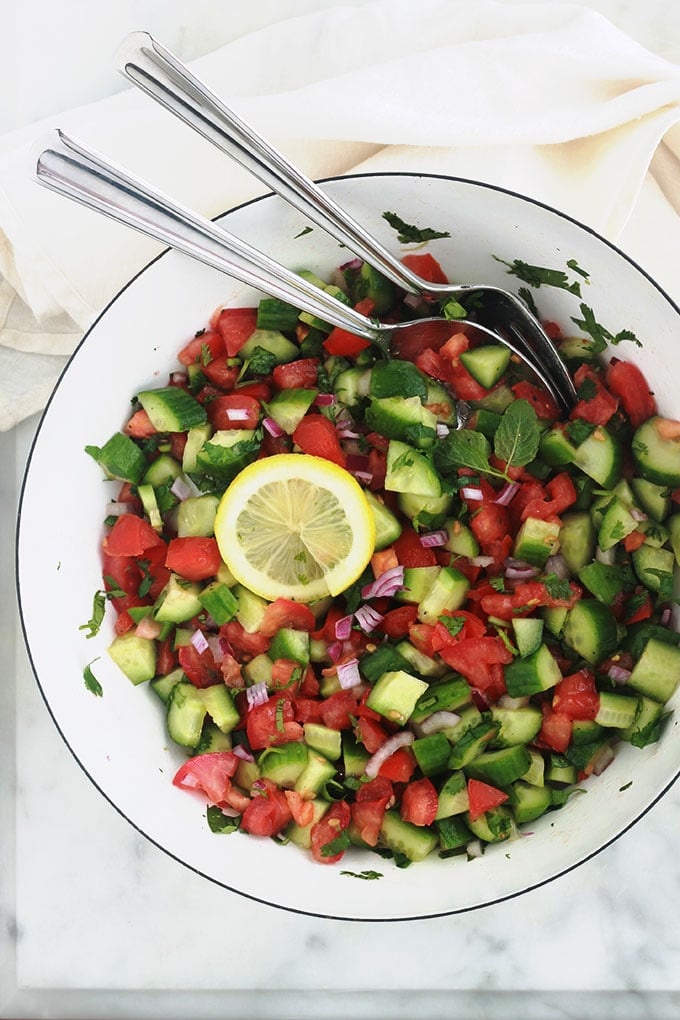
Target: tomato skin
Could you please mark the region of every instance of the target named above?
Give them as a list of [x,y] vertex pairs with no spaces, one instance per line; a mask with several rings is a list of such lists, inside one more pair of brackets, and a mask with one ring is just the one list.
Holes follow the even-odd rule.
[[[370,346],[371,342],[355,335],[340,327],[335,327],[324,341],[323,346],[327,354],[348,357],[354,357]],[[369,318],[375,310],[375,302],[370,298],[365,298],[356,303],[355,310]]]
[[257,310],[253,308],[224,308],[218,315],[213,325],[221,338],[224,352],[230,357],[235,357],[256,329],[257,321]]
[[253,750],[258,750],[302,739],[304,734],[303,728],[299,723],[294,721],[294,711],[292,701],[282,693],[272,697],[265,703],[249,710],[246,722],[246,731],[250,745]]
[[179,664],[192,684],[198,688],[203,688],[223,683],[223,676],[209,647],[200,653],[191,643],[178,648],[178,656]]
[[238,768],[239,758],[231,751],[224,752],[210,752],[192,757],[182,764],[175,774],[172,781],[174,785],[180,788],[203,793],[212,804],[220,804],[225,802],[231,791],[231,779]]
[[508,800],[508,794],[501,790],[482,781],[470,777],[467,783],[467,787],[469,802],[469,813],[472,821],[476,820],[489,810],[499,806]]
[[277,389],[301,388],[314,389],[318,384],[318,378],[319,358],[305,358],[274,366],[272,373],[272,381]]
[[358,742],[361,742],[370,755],[374,754],[386,741],[389,735],[385,729],[377,722],[370,718],[363,717],[358,719],[354,731]]
[[238,620],[232,620],[220,627],[219,635],[227,640],[234,650],[247,656],[254,656],[267,651],[271,640],[258,632],[251,633],[245,630]]
[[498,637],[484,636],[467,638],[441,649],[440,656],[450,666],[465,676],[471,685],[485,692],[489,687],[498,685],[498,672],[490,668],[495,665],[501,666],[512,661],[512,654]]
[[293,432],[293,442],[306,454],[317,456],[330,461],[344,468],[346,464],[346,455],[342,449],[335,427],[331,421],[321,414],[309,413],[301,421]]
[[657,405],[654,397],[643,374],[636,365],[613,357],[607,367],[605,377],[607,388],[620,402],[626,414],[635,428],[657,413]]
[[351,813],[350,806],[344,801],[336,801],[320,820],[313,825],[310,833],[312,855],[317,862],[330,864],[335,863],[342,858],[344,851],[334,854],[324,855],[323,849],[341,835],[347,828],[351,819]]
[[157,431],[151,422],[147,412],[142,407],[133,414],[126,424],[123,431],[130,437],[144,439],[149,438],[157,434]]
[[252,430],[257,427],[261,412],[261,406],[258,400],[251,396],[238,393],[234,392],[217,396],[206,404],[206,412],[211,425],[217,430],[245,429]]
[[408,748],[403,747],[396,750],[381,766],[378,774],[379,778],[389,779],[394,782],[408,782],[416,769],[416,762],[414,757]]
[[536,742],[540,746],[548,747],[558,753],[564,753],[569,746],[572,734],[572,718],[561,712],[555,712],[549,704],[545,703],[542,707],[543,719],[541,728],[537,736]]
[[606,389],[599,374],[587,364],[582,364],[574,374],[574,382],[578,392],[585,383],[592,392],[586,399],[579,399],[577,403],[572,410],[570,417],[582,419],[596,425],[606,425],[618,409],[618,399]]
[[357,698],[353,690],[339,690],[324,700],[321,710],[321,714],[324,725],[331,729],[343,730],[352,728],[352,715],[356,714],[357,704]]
[[446,284],[448,279],[436,258],[429,253],[424,253],[413,253],[405,255],[401,258],[401,262],[409,269],[428,282],[439,283]]
[[404,524],[401,533],[392,545],[397,557],[398,561],[403,567],[435,566],[437,562],[433,549],[423,546],[417,533],[414,528]]
[[435,821],[438,805],[438,797],[436,789],[429,778],[425,777],[409,784],[403,791],[401,800],[400,815],[403,820],[418,826],[425,826],[430,825]]
[[388,807],[394,800],[394,794],[391,782],[379,776],[364,784],[357,790],[355,800],[351,807],[351,818],[360,836],[368,845],[373,846],[377,844],[384,815]]
[[559,410],[554,400],[544,389],[525,380],[522,380],[511,387],[515,398],[527,400],[531,404],[539,419],[546,421],[554,422],[560,417]]
[[563,678],[556,686],[553,694],[552,707],[555,712],[565,715],[573,720],[591,720],[595,718],[599,710],[600,704],[600,697],[596,687],[593,673],[585,668]]
[[178,358],[180,363],[187,366],[195,363],[199,363],[219,357],[225,353],[224,343],[220,334],[213,330],[207,330],[200,333],[193,338],[179,351]]
[[241,828],[252,835],[270,837],[279,833],[292,820],[292,812],[284,792],[268,779],[258,779],[255,793],[243,814],[241,820]]
[[389,637],[395,639],[401,638],[408,635],[410,626],[417,620],[418,607],[412,604],[395,608],[384,615],[383,619],[377,628]]
[[134,514],[123,514],[117,518],[110,532],[103,540],[103,549],[105,554],[112,557],[142,557],[148,548],[164,544],[162,539],[145,519]]
[[225,354],[217,357],[202,367],[203,373],[210,383],[222,390],[232,390],[236,383],[241,369],[239,365],[230,364],[231,359]]
[[265,637],[272,638],[281,628],[289,628],[306,631],[313,631],[316,625],[316,620],[311,610],[307,605],[280,597],[267,606],[261,623],[257,631]]
[[510,531],[510,520],[508,512],[505,507],[497,504],[490,503],[479,510],[470,520],[470,528],[482,547],[484,549],[495,541],[501,541]]
[[521,513],[521,519],[525,521],[527,517],[535,517],[544,520],[553,516],[558,516],[575,503],[577,499],[577,492],[572,480],[567,472],[561,472],[548,481],[542,493],[542,497],[529,499]]
[[178,663],[178,656],[173,647],[172,641],[169,639],[157,642],[157,663],[156,668],[159,675],[165,676],[174,670]]
[[165,566],[171,571],[190,581],[198,581],[207,579],[215,575],[221,563],[221,558],[216,540],[211,537],[190,536],[171,539],[166,550]]

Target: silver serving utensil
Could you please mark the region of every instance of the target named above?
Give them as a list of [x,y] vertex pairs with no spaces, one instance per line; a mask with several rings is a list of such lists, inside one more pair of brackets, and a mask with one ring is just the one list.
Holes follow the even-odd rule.
[[[497,342],[497,335],[484,326],[466,321],[431,318],[386,326],[369,319],[230,233],[221,226],[181,206],[131,173],[57,129],[50,145],[40,153],[36,166],[37,180],[45,186],[117,221],[134,228],[256,289],[285,301],[371,342],[387,353],[409,357],[409,351],[424,347],[439,347],[454,334],[462,331],[473,337],[485,334]],[[509,347],[521,357],[520,351],[509,342]]]
[[[173,54],[146,32],[134,32],[123,41],[116,56],[120,69],[129,80],[235,160],[293,206],[408,293],[418,295],[428,302],[454,297],[463,301],[474,298],[475,323],[511,348],[531,366],[565,413],[577,400],[574,384],[555,346],[529,308],[516,295],[495,286],[479,284],[437,284],[426,281],[405,266],[318,186],[228,107]],[[418,347],[412,342],[402,356],[415,356]]]

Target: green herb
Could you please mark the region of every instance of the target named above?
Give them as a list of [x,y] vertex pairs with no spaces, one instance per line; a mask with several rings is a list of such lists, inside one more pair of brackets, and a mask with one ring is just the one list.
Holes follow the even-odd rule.
[[450,232],[446,231],[437,231],[432,228],[420,228],[414,225],[406,223],[396,213],[387,211],[382,214],[389,225],[398,232],[398,241],[403,244],[414,243],[420,243],[439,238],[450,237]]
[[100,629],[105,614],[106,600],[106,594],[103,590],[99,590],[94,594],[93,601],[92,616],[88,622],[80,626],[78,630],[85,630],[90,632],[85,636],[89,639],[97,635]]
[[329,857],[341,853],[351,845],[351,841],[347,830],[345,828],[340,834],[321,848],[321,857]]
[[638,731],[633,733],[630,739],[632,745],[639,748],[643,748],[659,740],[663,726],[672,713],[666,712],[661,715],[658,719],[652,721]]
[[534,459],[537,453],[540,439],[540,430],[536,413],[530,403],[523,399],[515,399],[508,406],[504,412],[494,436],[494,451],[499,458],[505,461],[507,466],[523,467]]
[[208,344],[202,342],[200,352],[200,364],[204,367],[208,365],[212,360],[212,353]]
[[294,235],[295,238],[299,238],[304,236],[309,233],[312,232],[313,228],[312,227],[308,225],[299,232],[298,234]]
[[444,318],[451,320],[465,319],[467,315],[467,311],[457,300],[450,298],[441,306],[441,312]]
[[575,446],[579,446],[592,434],[596,427],[593,423],[577,418],[567,424],[565,431],[569,439]]
[[489,578],[488,582],[495,591],[499,592],[505,592],[505,587],[504,578],[500,575]]
[[285,732],[284,715],[284,699],[281,698],[277,701],[275,713],[275,724],[278,732]]
[[619,792],[623,792],[628,789],[632,786],[632,781],[630,781],[619,788]]
[[538,288],[544,285],[563,289],[577,296],[581,295],[580,285],[579,281],[570,281],[567,275],[564,271],[529,264],[520,259],[514,259],[511,263],[495,255],[494,259],[509,267],[508,274],[514,276],[533,287]]
[[451,636],[456,636],[461,631],[465,624],[465,618],[461,616],[454,616],[442,615],[438,617],[438,622],[444,626]]
[[642,344],[632,331],[625,329],[614,335],[596,320],[593,310],[585,304],[581,302],[580,309],[583,319],[572,317],[572,321],[580,328],[589,333],[593,340],[595,353],[600,353],[606,349],[608,343],[616,345],[624,341],[630,341],[642,348]]
[[259,345],[254,348],[254,349],[249,359],[244,363],[244,367],[241,374],[269,375],[277,363],[278,359],[274,353]]
[[211,831],[216,834],[229,834],[237,830],[240,824],[240,818],[229,817],[223,813],[221,809],[215,805],[209,805],[206,812],[208,824]]
[[673,591],[673,576],[672,572],[663,570],[656,568],[645,568],[645,573],[656,577],[659,583],[658,597],[661,601],[665,601],[671,598]]
[[376,880],[382,878],[384,874],[373,870],[365,870],[361,872],[355,872],[344,870],[340,870],[341,875],[353,877],[365,880]]
[[120,598],[124,598],[127,594],[120,587],[116,581],[111,575],[105,574],[104,579],[107,585],[106,597],[109,599]]
[[83,671],[83,680],[88,691],[98,697],[103,697],[103,689],[100,683],[95,676],[91,668],[92,663],[99,660],[95,658],[92,662],[86,665]]
[[532,292],[526,287],[520,287],[518,290],[518,295],[525,303],[536,318],[540,320],[540,315],[537,306],[536,306]]
[[569,600],[572,596],[572,590],[567,579],[558,578],[554,573],[547,575],[544,579],[544,585],[549,596],[554,599],[561,600]]
[[142,579],[138,587],[138,595],[142,598],[148,594],[154,581],[154,578],[149,571],[150,565],[150,561],[145,559],[141,559],[137,561],[143,575]]
[[577,396],[580,401],[588,402],[597,396],[597,385],[594,379],[587,377],[582,382],[577,392]]

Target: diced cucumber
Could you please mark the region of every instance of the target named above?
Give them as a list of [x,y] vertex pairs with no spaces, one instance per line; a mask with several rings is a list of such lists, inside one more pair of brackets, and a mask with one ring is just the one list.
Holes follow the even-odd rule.
[[638,477],[633,477],[630,484],[641,509],[657,522],[664,522],[671,508],[670,490],[667,485],[659,485],[644,478]]
[[240,716],[239,712],[236,708],[229,689],[224,683],[220,683],[199,690],[199,694],[208,714],[219,729],[224,733],[229,733],[237,726]]
[[528,748],[531,763],[529,768],[525,774],[521,777],[522,781],[534,786],[541,787],[545,786],[545,760],[542,754],[533,748]]
[[442,567],[424,597],[419,601],[418,612],[418,619],[422,622],[432,624],[436,623],[439,617],[446,611],[454,611],[462,606],[465,600],[470,583],[466,576],[460,571],[454,567]]
[[516,823],[523,824],[535,820],[547,811],[552,805],[552,800],[549,788],[532,785],[519,779],[513,786],[513,801],[512,810]]
[[632,561],[635,572],[642,583],[653,592],[659,593],[663,592],[665,597],[670,597],[672,593],[673,573],[675,566],[675,558],[673,553],[670,549],[658,548],[648,544],[644,544],[632,553]]
[[511,352],[509,348],[503,345],[484,345],[461,353],[460,360],[468,371],[478,383],[487,389],[491,389],[501,378],[507,370],[510,363]]
[[298,323],[299,309],[287,302],[278,298],[268,297],[260,300],[258,304],[257,312],[256,329],[285,332],[295,332]]
[[304,416],[309,409],[318,393],[316,389],[298,388],[289,388],[279,391],[265,407],[268,414],[289,436],[293,433]]
[[539,617],[514,617],[511,622],[518,651],[521,657],[525,658],[537,651],[542,642],[544,625],[544,620]]
[[304,743],[293,741],[281,745],[267,748],[259,754],[258,762],[262,777],[270,780],[285,789],[293,789],[308,763],[308,750]]
[[589,437],[582,442],[575,450],[573,461],[582,471],[604,488],[612,488],[620,478],[623,458],[621,446],[618,442],[604,426],[598,426]]
[[351,732],[345,731],[342,734],[342,759],[345,776],[356,778],[364,774],[366,765],[370,756],[364,747],[358,744]]
[[318,723],[306,722],[303,726],[305,742],[310,749],[318,752],[331,761],[339,759],[342,752],[342,735],[340,730],[330,728]]
[[305,667],[309,661],[310,638],[309,632],[285,627],[279,629],[272,639],[268,652],[271,659],[275,660],[279,658],[291,660]]
[[495,750],[484,751],[465,766],[465,771],[468,776],[497,787],[505,787],[522,777],[528,770],[531,764],[531,759],[525,744],[516,744]]
[[516,658],[504,668],[505,681],[508,693],[512,697],[520,697],[529,696],[549,689],[557,684],[562,677],[559,667],[547,644],[541,644],[535,652],[524,658]]
[[200,739],[194,750],[195,755],[225,751],[232,750],[232,739],[230,733],[226,733],[219,729],[211,719],[207,718],[204,721]]
[[539,567],[544,567],[548,557],[556,552],[559,546],[560,526],[559,522],[527,517],[518,530],[515,539],[513,556],[519,559]]
[[380,550],[392,544],[400,535],[402,531],[402,525],[397,516],[371,490],[365,489],[364,494],[371,510],[375,525],[375,549]]
[[254,685],[260,683],[265,683],[267,687],[271,687],[272,681],[272,671],[273,663],[270,657],[265,653],[260,653],[252,658],[249,662],[244,664],[241,668],[242,675],[249,685]]
[[400,670],[385,672],[372,688],[366,701],[368,706],[391,722],[403,725],[407,722],[411,715],[419,698],[428,686],[426,682],[407,672]]
[[239,351],[239,356],[244,362],[250,360],[259,347],[272,355],[276,364],[280,364],[290,362],[299,355],[299,347],[287,338],[279,330],[256,329]]
[[462,771],[458,770],[451,773],[444,782],[438,794],[438,804],[436,816],[436,821],[466,812],[469,808],[469,801],[466,778]]
[[136,488],[141,501],[144,512],[148,518],[149,522],[156,532],[160,533],[163,528],[163,521],[153,486],[149,484],[141,484]]
[[157,488],[162,485],[175,480],[181,473],[181,466],[175,458],[166,453],[161,453],[148,467],[143,478],[143,482],[151,485]]
[[638,523],[630,508],[620,499],[615,497],[610,502],[602,518],[598,532],[598,544],[604,552],[613,547],[636,529]]
[[404,569],[404,585],[395,595],[396,600],[419,605],[427,595],[437,579],[442,568],[438,566],[409,567]]
[[397,291],[395,285],[385,276],[367,262],[362,262],[360,269],[353,283],[353,295],[357,301],[368,297],[375,303],[374,313],[379,316],[394,307],[397,297]]
[[647,642],[628,679],[628,686],[643,695],[661,703],[667,702],[672,696],[680,683],[680,647],[652,637]]
[[481,717],[479,721],[466,730],[452,748],[448,763],[450,769],[455,770],[463,768],[481,754],[488,742],[494,738],[498,730],[498,725]]
[[572,742],[573,746],[580,746],[589,744],[594,742],[603,736],[603,727],[593,720],[573,720],[572,727]]
[[197,583],[186,581],[172,572],[168,581],[161,592],[154,607],[154,617],[160,622],[180,623],[190,619],[200,613],[202,608],[199,598],[201,589]]
[[594,720],[596,724],[606,728],[627,729],[633,724],[638,710],[638,699],[633,697],[602,690],[600,694],[600,705]]
[[437,711],[446,711],[455,712],[460,708],[470,703],[472,691],[469,685],[465,679],[459,676],[451,676],[429,684],[426,691],[420,696],[412,713],[411,718],[414,723],[419,723]]
[[163,703],[167,705],[172,690],[176,683],[182,680],[186,681],[186,676],[181,668],[177,668],[166,675],[159,676],[150,681],[150,688],[156,693]]
[[200,496],[190,497],[182,501],[177,509],[177,537],[186,537],[190,536],[209,537],[214,536],[214,526],[219,500],[217,496],[209,493]]
[[417,826],[402,820],[397,810],[390,810],[385,813],[380,831],[380,838],[382,843],[394,852],[404,855],[411,862],[423,861],[438,845],[438,836],[434,830],[425,826]]
[[388,448],[385,487],[387,491],[414,493],[426,496],[439,497],[442,492],[441,480],[435,469],[427,457],[408,444],[391,438]]
[[494,705],[490,709],[491,718],[499,727],[497,734],[493,739],[493,746],[501,748],[517,745],[525,745],[531,742],[540,730],[542,723],[542,714],[539,708],[529,705],[513,708],[505,708]]
[[499,807],[491,809],[473,820],[468,812],[465,816],[465,821],[473,835],[487,843],[496,843],[503,842],[515,836],[517,832],[515,821],[510,809],[502,805]]
[[333,385],[334,392],[339,402],[352,409],[362,398],[366,398],[369,394],[372,372],[372,368],[348,368],[338,374]]
[[422,772],[426,776],[432,776],[446,772],[450,753],[450,744],[442,732],[436,732],[412,741],[411,749]]
[[436,498],[412,493],[399,493],[397,499],[399,510],[418,527],[422,526],[426,528],[438,526],[439,520],[443,525],[445,522],[445,516],[452,506],[452,498],[450,494],[444,493]]
[[156,389],[143,391],[137,394],[137,398],[157,431],[162,432],[185,432],[194,427],[206,423],[207,413],[204,406],[181,387],[169,386]]
[[573,463],[577,448],[570,440],[562,425],[555,425],[543,434],[539,443],[539,456],[549,465],[553,467],[561,467]]
[[418,396],[404,397],[396,397],[372,398],[365,411],[365,422],[370,429],[390,439],[408,442],[418,449],[425,449],[433,446],[436,438],[436,419],[433,413],[426,408]]
[[205,424],[195,426],[188,431],[187,437],[182,456],[182,471],[186,474],[191,474],[197,470],[197,455],[211,436],[213,431],[210,423],[206,422]]
[[641,696],[637,699],[638,705],[638,711],[632,724],[618,733],[622,740],[630,742],[641,741],[644,737],[650,743],[658,739],[659,725],[664,713],[664,705],[646,696]]
[[596,546],[596,532],[590,514],[585,511],[574,511],[562,515],[562,524],[559,534],[560,553],[566,561],[570,571],[575,574],[594,557]]
[[596,599],[610,606],[614,603],[625,587],[626,576],[623,568],[615,564],[603,563],[597,560],[593,560],[578,571],[578,578]]
[[472,834],[461,817],[457,813],[456,815],[439,819],[435,821],[435,827],[438,833],[440,847],[442,851],[452,851],[464,848],[472,841]]
[[137,636],[132,630],[116,636],[107,650],[109,655],[129,680],[135,685],[140,684],[153,678],[156,670],[156,657],[155,640]]
[[257,633],[262,624],[268,604],[266,600],[239,583],[233,589],[233,595],[238,599],[237,620],[248,633]]
[[678,424],[654,415],[638,427],[632,439],[631,447],[635,464],[640,475],[645,479],[658,485],[674,488],[680,486],[680,427],[674,428]]
[[167,706],[167,718],[166,722],[168,733],[172,740],[181,746],[193,749],[199,744],[207,709],[198,689],[188,681],[179,681],[173,688]]
[[219,581],[214,581],[205,587],[198,596],[200,604],[212,618],[219,627],[235,618],[238,608],[238,600],[227,585]]
[[616,620],[610,608],[596,599],[580,599],[568,613],[562,634],[564,642],[592,666],[605,658],[615,649],[618,642],[618,630]]
[[447,672],[448,667],[440,661],[430,657],[420,650],[407,640],[402,640],[396,647],[399,653],[408,663],[408,671],[412,670],[423,677],[432,678],[436,678],[441,676]]
[[478,555],[480,551],[480,547],[478,542],[470,528],[462,522],[456,519],[452,519],[446,523],[446,528],[448,532],[448,539],[444,548],[457,556],[462,556],[471,558]]
[[227,485],[243,468],[258,456],[260,445],[253,430],[243,429],[217,430],[196,454],[196,471]]
[[409,670],[410,664],[409,660],[399,652],[399,650],[389,643],[379,645],[374,651],[367,652],[359,658],[359,668],[361,673],[370,684],[375,684],[385,672],[396,670]]
[[308,825],[304,826],[300,826],[295,823],[291,823],[285,830],[286,837],[295,845],[304,849],[311,849],[311,829],[323,816],[328,810],[331,803],[320,798],[316,798],[310,801],[313,805],[314,811],[312,819]]

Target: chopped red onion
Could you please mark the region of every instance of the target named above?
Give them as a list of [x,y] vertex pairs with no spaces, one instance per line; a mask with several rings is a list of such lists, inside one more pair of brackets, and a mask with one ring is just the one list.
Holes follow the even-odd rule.
[[339,439],[358,439],[362,436],[360,433],[348,426],[344,426],[337,429],[337,435]]
[[336,402],[336,398],[334,394],[328,393],[318,393],[314,400],[313,404],[317,406],[333,406]]
[[631,507],[630,512],[631,516],[635,521],[640,522],[648,520],[648,516],[645,512],[641,510],[636,507]]
[[222,813],[225,817],[234,818],[241,816],[241,812],[234,808],[226,804],[222,803],[219,806]]
[[556,554],[548,557],[545,566],[545,573],[554,574],[560,579],[564,580],[570,577],[570,571],[567,563],[564,557],[560,554]]
[[420,542],[423,547],[427,548],[440,547],[445,545],[449,537],[447,529],[440,529],[435,531],[422,534],[420,537]]
[[383,615],[368,605],[361,605],[354,614],[357,622],[361,628],[365,633],[369,633],[377,627],[383,620]]
[[439,421],[436,425],[436,433],[438,438],[445,438],[449,434],[450,430],[449,426],[445,423]]
[[541,572],[539,568],[525,561],[517,559],[509,556],[505,561],[504,571],[506,579],[518,581],[527,580],[538,576]]
[[173,482],[171,486],[170,491],[182,502],[188,498],[196,496],[200,494],[200,490],[188,479],[184,475],[179,475]]
[[483,568],[487,567],[494,563],[494,557],[486,555],[476,555],[478,556],[471,557],[470,560],[471,565]]
[[207,650],[209,647],[208,641],[203,633],[199,628],[192,635],[190,641],[195,650],[200,654]]
[[253,755],[242,745],[238,744],[232,748],[233,753],[239,758],[244,761],[252,764],[255,760]]
[[616,545],[606,550],[602,550],[598,544],[595,551],[595,558],[597,561],[606,565],[614,565],[616,560]]
[[271,417],[265,417],[262,422],[264,429],[273,437],[277,438],[282,436],[285,434],[285,430]]
[[229,421],[247,421],[250,416],[250,412],[245,408],[226,408],[226,416]]
[[337,673],[339,684],[342,689],[350,689],[361,684],[362,680],[358,666],[358,661],[355,657],[343,663],[337,665]]
[[466,846],[466,854],[470,860],[481,858],[483,855],[483,847],[480,840],[476,839],[477,840],[471,840]]
[[266,683],[261,681],[246,689],[246,695],[248,707],[248,711],[253,709],[268,702],[269,696]]
[[332,662],[337,662],[343,651],[343,646],[342,641],[336,640],[328,645],[327,650],[328,655]]
[[225,652],[223,648],[223,639],[217,634],[212,634],[207,637],[207,642],[216,664],[219,665],[223,660],[225,656]]
[[373,480],[373,475],[371,472],[357,471],[353,473],[356,480],[365,484],[366,485],[370,485]]
[[404,567],[400,565],[389,569],[381,574],[375,581],[367,585],[362,589],[361,594],[363,598],[382,597],[390,597],[404,587]]
[[672,617],[672,611],[669,605],[662,610],[659,621],[660,625],[665,627],[670,626]]
[[349,614],[336,621],[334,630],[336,639],[340,641],[347,640],[350,636],[352,627],[353,615]]
[[615,755],[612,747],[608,744],[604,744],[596,752],[590,764],[593,775],[598,776],[614,761]]
[[484,497],[483,491],[479,487],[473,486],[465,486],[460,489],[460,494],[464,499],[472,501],[481,501]]
[[628,680],[631,674],[631,671],[622,667],[613,664],[609,669],[607,675],[618,684],[625,684]]
[[117,501],[112,501],[107,504],[105,516],[110,517],[114,516],[117,517],[126,514],[130,512],[130,507],[127,502]]
[[340,271],[353,270],[360,270],[362,266],[362,261],[359,257],[355,257],[340,265]]
[[388,738],[378,749],[367,762],[365,768],[365,774],[371,778],[375,778],[378,774],[381,767],[387,759],[399,749],[412,744],[415,738],[413,733],[409,731],[401,731]]
[[460,716],[451,711],[441,710],[433,713],[420,723],[420,729],[425,736],[453,726],[460,721]]
[[405,306],[415,311],[418,311],[425,307],[425,303],[421,297],[417,294],[407,293],[403,300]]
[[507,482],[500,491],[498,495],[493,502],[504,507],[507,507],[513,499],[519,488],[519,483],[515,482]]
[[526,706],[529,702],[529,697],[519,697],[515,698],[508,695],[501,695],[497,702],[499,707],[514,710],[514,709]]
[[170,374],[169,379],[171,385],[180,386],[184,385],[187,381],[187,377],[186,373],[177,371]]
[[135,635],[141,638],[155,639],[160,635],[162,628],[162,624],[150,616],[144,616],[137,624],[135,630]]

